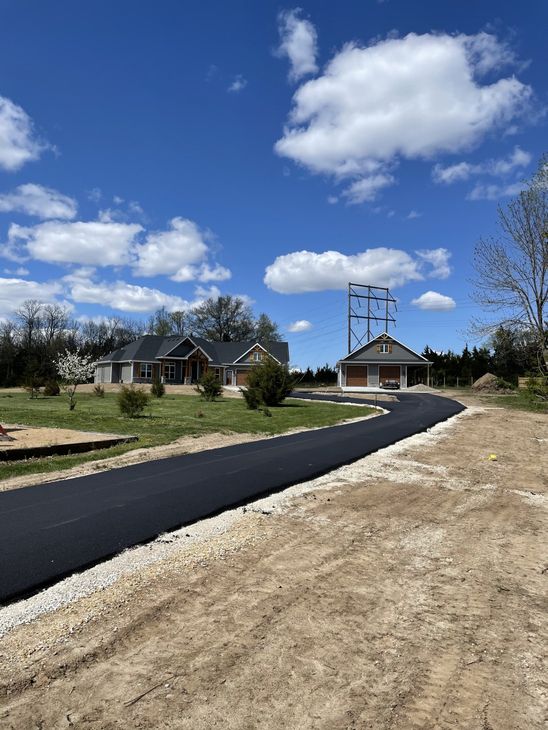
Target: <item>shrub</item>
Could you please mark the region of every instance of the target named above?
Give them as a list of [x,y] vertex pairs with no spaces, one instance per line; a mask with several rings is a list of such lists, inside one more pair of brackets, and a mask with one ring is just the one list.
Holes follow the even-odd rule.
[[46,396],[60,396],[60,387],[56,380],[51,379],[45,382],[43,394]]
[[93,394],[97,397],[103,398],[105,396],[105,392],[104,388],[102,384],[99,383],[94,386],[93,390]]
[[515,386],[510,382],[504,379],[505,378],[498,377],[496,380],[495,384],[497,389],[502,390],[515,390]]
[[136,418],[140,416],[149,402],[149,395],[144,390],[136,388],[132,385],[127,386],[123,386],[117,396],[117,401],[121,414],[130,418]]
[[256,389],[251,389],[249,388],[245,390],[241,389],[240,390],[246,402],[247,408],[251,410],[258,410],[261,403],[260,395]]
[[548,379],[541,377],[530,377],[527,382],[527,390],[530,396],[536,399],[537,398],[541,400],[548,400]]
[[222,386],[213,370],[208,370],[201,376],[195,390],[199,393],[201,398],[207,401],[214,401],[222,392]]
[[40,378],[33,374],[30,374],[26,376],[24,383],[24,388],[29,394],[30,399],[38,398],[40,392],[40,388],[43,384],[43,382]]
[[280,405],[289,394],[295,385],[295,380],[289,372],[288,368],[280,364],[271,358],[268,358],[259,365],[252,367],[248,375],[247,384],[247,392],[249,396],[244,395],[249,408],[253,407],[249,404],[256,401],[260,404],[267,406],[275,406]]
[[157,376],[153,381],[151,387],[151,394],[153,397],[160,398],[165,395],[165,386]]

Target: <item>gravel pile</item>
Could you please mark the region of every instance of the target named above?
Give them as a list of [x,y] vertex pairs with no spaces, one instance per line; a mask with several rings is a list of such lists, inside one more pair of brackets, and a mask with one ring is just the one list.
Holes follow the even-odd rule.
[[418,384],[407,388],[407,391],[419,392],[424,393],[439,393],[442,391],[423,384]]

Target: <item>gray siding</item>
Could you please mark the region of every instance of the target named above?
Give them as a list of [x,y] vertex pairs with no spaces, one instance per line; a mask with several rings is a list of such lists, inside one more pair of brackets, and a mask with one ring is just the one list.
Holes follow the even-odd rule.
[[95,369],[94,382],[97,383],[107,383],[111,382],[111,364],[98,364]]
[[378,365],[374,364],[368,365],[368,386],[373,387],[378,387],[379,383],[379,372]]
[[[385,364],[408,363],[424,363],[424,360],[396,342],[388,340],[375,340],[349,356],[347,362],[356,361],[384,363]],[[392,353],[380,353],[376,351],[376,345],[383,342],[391,342],[392,346]]]
[[121,375],[120,379],[122,383],[127,383],[131,382],[132,372],[132,363],[126,363],[121,366]]

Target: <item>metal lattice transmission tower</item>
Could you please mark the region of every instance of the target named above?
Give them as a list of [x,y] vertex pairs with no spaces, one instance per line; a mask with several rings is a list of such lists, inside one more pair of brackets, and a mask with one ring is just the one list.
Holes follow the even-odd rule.
[[348,282],[348,352],[352,351],[361,345],[371,340],[373,336],[372,324],[384,323],[384,332],[388,332],[389,324],[396,325],[396,321],[391,310],[397,311],[396,299],[391,295],[388,288]]

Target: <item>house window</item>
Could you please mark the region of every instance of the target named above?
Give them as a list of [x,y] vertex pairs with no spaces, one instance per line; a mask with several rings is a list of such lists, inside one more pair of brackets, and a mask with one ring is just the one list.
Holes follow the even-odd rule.
[[145,379],[152,379],[152,364],[150,363],[141,363],[140,366],[140,373],[139,377]]
[[175,380],[175,369],[176,367],[174,362],[166,362],[164,366],[164,375],[166,380]]
[[392,345],[389,343],[381,343],[377,345],[377,352],[386,354],[392,352]]
[[255,351],[253,354],[253,360],[254,362],[258,362],[262,361],[263,357],[263,353],[259,351]]

